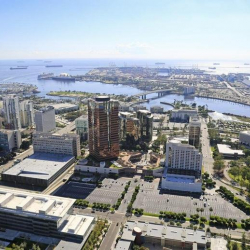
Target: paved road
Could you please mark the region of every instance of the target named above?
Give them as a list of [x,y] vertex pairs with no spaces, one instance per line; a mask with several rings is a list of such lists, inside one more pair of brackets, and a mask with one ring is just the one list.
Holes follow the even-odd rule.
[[232,90],[234,92],[239,96],[242,97],[243,95],[228,83],[226,82],[223,83],[227,86],[227,88]]
[[65,134],[69,133],[75,129],[76,128],[75,125],[75,121],[72,122],[64,128],[60,129],[62,130],[57,131],[58,134]]
[[[214,174],[213,167],[213,162],[214,162],[212,153],[210,145],[210,141],[209,138],[207,125],[205,121],[203,120],[202,119],[201,126],[202,136],[201,141],[202,145],[203,161],[203,165],[205,169],[205,171],[209,173],[210,175],[210,176]],[[218,187],[223,186],[232,192],[237,197],[248,202],[249,202],[245,196],[237,195],[238,191],[229,186],[229,183],[227,183],[223,181],[218,179],[214,179],[214,180],[216,183],[217,188],[220,188]]]
[[50,194],[52,195],[60,189],[65,183],[64,179],[68,180],[73,173],[74,169],[75,163],[73,164],[62,174],[47,188],[41,193],[46,194]]

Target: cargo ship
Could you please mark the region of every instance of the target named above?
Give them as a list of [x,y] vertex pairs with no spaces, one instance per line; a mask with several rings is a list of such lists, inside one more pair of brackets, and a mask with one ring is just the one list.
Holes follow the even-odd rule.
[[244,65],[250,65],[249,63],[244,63]]
[[10,67],[10,70],[23,69],[27,69],[29,67],[25,66],[19,66],[17,67]]
[[65,81],[75,81],[76,79],[77,78],[73,77],[70,75],[66,73],[62,73],[58,76],[54,76],[51,78],[52,80]]
[[208,67],[208,69],[216,70],[215,69],[217,68],[215,67]]
[[38,75],[38,78],[36,79],[41,80],[46,80],[50,79],[55,75],[52,73],[45,73]]
[[220,63],[213,63],[213,65],[220,65]]
[[44,67],[63,67],[63,65],[47,65]]

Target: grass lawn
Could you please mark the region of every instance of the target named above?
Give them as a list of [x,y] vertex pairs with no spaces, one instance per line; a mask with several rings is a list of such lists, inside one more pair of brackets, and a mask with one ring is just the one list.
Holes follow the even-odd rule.
[[13,244],[17,245],[21,245],[24,242],[26,242],[27,245],[26,246],[24,249],[32,249],[33,244],[35,244],[35,245],[40,247],[41,250],[45,250],[48,246],[48,245],[43,243],[39,243],[25,239],[17,238],[16,238],[8,245],[9,246],[4,249],[8,250],[12,250],[13,249],[12,246]]

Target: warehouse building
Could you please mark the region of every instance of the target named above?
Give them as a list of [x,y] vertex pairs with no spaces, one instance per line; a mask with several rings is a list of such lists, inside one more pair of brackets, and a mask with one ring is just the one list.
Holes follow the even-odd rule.
[[76,199],[72,199],[40,194],[16,190],[4,189],[0,188],[0,227],[20,231],[26,232],[43,236],[52,237],[62,239],[69,241],[81,242],[87,238],[92,228],[94,221],[94,217],[81,215],[72,215],[72,207]]
[[2,181],[5,181],[14,183],[30,185],[35,186],[47,187],[67,169],[74,163],[75,159],[73,156],[69,155],[60,154],[42,153],[36,153],[25,159],[21,162],[15,165],[9,169],[2,173]]

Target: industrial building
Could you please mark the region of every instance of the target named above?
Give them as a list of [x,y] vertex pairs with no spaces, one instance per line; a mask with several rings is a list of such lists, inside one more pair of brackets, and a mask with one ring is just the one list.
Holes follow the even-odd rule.
[[239,139],[240,143],[241,143],[245,145],[250,146],[250,131],[243,131],[239,133]]
[[55,117],[55,111],[54,107],[50,106],[42,108],[38,111],[35,112],[35,117],[36,131],[38,132],[42,132],[46,133],[55,130],[56,126]]
[[33,126],[34,124],[34,113],[33,102],[32,102],[28,100],[23,100],[25,101],[20,102],[20,111],[21,125],[22,127],[26,127]]
[[58,103],[56,104],[51,104],[52,108],[53,106],[55,110],[55,114],[59,114],[63,113],[76,111],[79,110],[79,105],[74,104],[70,103]]
[[33,144],[34,152],[42,152],[47,153],[62,154],[74,156],[78,157],[81,153],[80,148],[80,139],[79,135],[73,134],[65,134],[61,135],[49,133],[44,133],[37,132],[33,133]]
[[3,151],[8,152],[12,152],[12,151],[14,148],[19,149],[21,145],[22,141],[21,136],[21,134],[19,130],[7,130],[1,129],[0,132],[0,147],[1,147]]
[[162,178],[161,188],[168,191],[173,192],[183,192],[200,193],[202,190],[201,172],[202,164],[202,154],[193,146],[185,144],[181,144],[178,140],[170,140],[166,145],[166,154],[165,169]]
[[88,138],[88,116],[86,115],[80,117],[75,120],[76,132],[80,137],[80,139],[85,140],[89,139]]
[[201,122],[200,122],[198,117],[190,117],[189,126],[189,144],[194,146],[198,149],[200,145],[200,141],[201,127]]
[[67,169],[75,162],[75,158],[70,155],[59,154],[43,153],[36,153],[17,164],[2,173],[2,181],[11,182],[17,184],[24,184],[32,186],[36,186],[47,187]]
[[92,228],[94,221],[94,217],[81,215],[72,215],[72,207],[75,201],[74,199],[65,198],[16,190],[6,189],[0,188],[0,227],[20,231],[26,232],[43,236],[58,238],[68,241],[81,242],[87,238]]
[[137,113],[137,119],[139,120],[140,128],[140,138],[142,138],[142,140],[150,142],[151,140],[152,142],[153,130],[153,117],[151,113],[147,110],[139,110],[135,113]]
[[204,230],[196,230],[179,227],[168,226],[160,224],[151,223],[147,223],[139,221],[127,221],[123,229],[123,233],[115,249],[118,250],[118,249],[127,250],[131,249],[132,244],[140,245],[145,243],[148,244],[152,244],[152,250],[153,246],[166,249],[208,249],[211,245],[211,239],[209,234],[208,236]]
[[190,117],[194,116],[196,117],[198,116],[198,112],[197,109],[181,109],[175,110],[175,109],[171,111],[171,116],[170,121],[175,122],[183,122],[188,123],[190,118]]
[[101,161],[109,160],[117,158],[119,155],[119,118],[118,114],[119,110],[119,102],[115,100],[111,100],[108,96],[100,96],[93,99],[89,99],[88,104],[88,114],[89,136],[89,148],[90,156],[94,157],[96,160]]
[[3,105],[5,120],[5,124],[7,129],[12,129],[16,130],[21,129],[21,123],[19,105],[19,97],[14,95],[8,95],[10,96],[3,97]]

